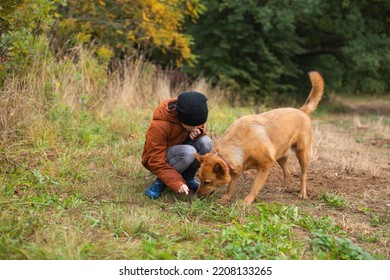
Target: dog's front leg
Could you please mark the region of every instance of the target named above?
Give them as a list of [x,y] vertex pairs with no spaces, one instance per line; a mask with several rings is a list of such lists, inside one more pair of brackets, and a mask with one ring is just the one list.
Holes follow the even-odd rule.
[[245,205],[250,205],[257,196],[263,187],[266,179],[271,169],[272,165],[268,166],[259,168],[254,182],[250,190],[249,194],[245,197],[244,202]]
[[239,175],[233,175],[232,174],[230,183],[229,183],[227,192],[218,200],[219,203],[224,204],[228,202],[231,198],[233,194],[237,184],[239,177]]

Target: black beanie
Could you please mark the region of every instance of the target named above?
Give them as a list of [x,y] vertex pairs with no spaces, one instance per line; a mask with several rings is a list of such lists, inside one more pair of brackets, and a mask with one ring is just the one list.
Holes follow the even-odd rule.
[[177,105],[176,110],[178,119],[184,124],[190,126],[197,126],[205,123],[207,119],[208,115],[207,97],[200,93],[195,91],[188,92],[184,92],[179,95],[177,99]]

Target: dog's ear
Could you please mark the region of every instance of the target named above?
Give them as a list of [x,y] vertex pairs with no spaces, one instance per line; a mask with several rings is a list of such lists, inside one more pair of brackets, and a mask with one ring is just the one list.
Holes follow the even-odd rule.
[[218,176],[216,177],[224,176],[225,174],[225,170],[223,166],[219,163],[218,162],[214,165],[213,170],[213,172]]
[[199,163],[202,163],[204,156],[200,155],[201,154],[194,153],[194,155],[196,159]]

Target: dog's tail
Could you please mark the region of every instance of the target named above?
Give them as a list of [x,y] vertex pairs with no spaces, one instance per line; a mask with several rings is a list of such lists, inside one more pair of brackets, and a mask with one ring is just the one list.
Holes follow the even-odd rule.
[[309,71],[309,77],[311,82],[312,88],[310,93],[305,103],[300,109],[308,115],[310,115],[316,108],[322,97],[324,93],[324,88],[325,86],[324,81],[320,73],[315,71],[311,71],[310,73]]

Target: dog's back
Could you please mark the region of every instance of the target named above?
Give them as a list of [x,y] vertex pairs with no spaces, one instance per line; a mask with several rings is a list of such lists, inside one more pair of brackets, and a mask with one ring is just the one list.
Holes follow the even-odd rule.
[[[225,135],[220,141],[218,146],[218,150],[228,150],[232,151],[237,150],[241,151],[234,153],[240,157],[234,156],[227,156],[234,161],[240,159],[244,160],[257,154],[263,157],[266,153],[272,160],[276,160],[285,154],[289,148],[297,144],[298,140],[302,140],[306,142],[311,140],[311,135],[307,135],[307,131],[311,131],[311,123],[309,117],[301,110],[293,108],[278,108],[270,111],[255,115],[250,115],[242,117],[234,122],[230,127]],[[305,130],[305,135],[302,134]]]
[[242,117],[234,122],[229,128],[219,145],[220,149],[227,150],[234,148],[237,150],[233,158],[245,160],[247,154],[253,156],[254,154],[268,154],[274,161],[285,155],[291,147],[296,148],[300,145],[311,145],[312,136],[311,129],[311,122],[309,116],[316,108],[322,97],[324,92],[324,81],[320,73],[312,70],[309,75],[312,87],[308,97],[305,103],[300,109],[292,108],[280,108],[255,115],[250,115]]

